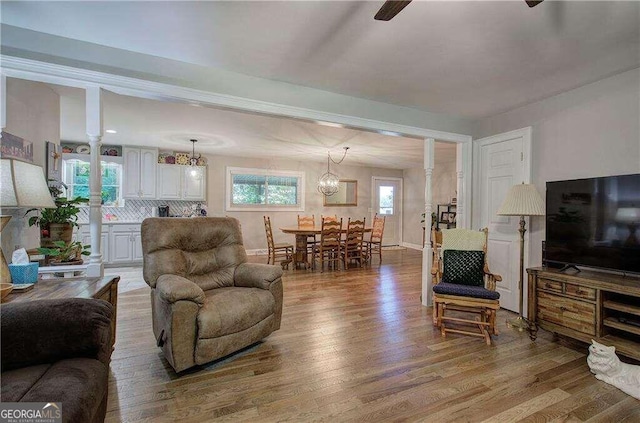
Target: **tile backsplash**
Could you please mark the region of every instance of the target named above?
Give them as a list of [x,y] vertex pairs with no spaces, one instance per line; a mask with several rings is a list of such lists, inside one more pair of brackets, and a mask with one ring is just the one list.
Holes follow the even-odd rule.
[[[124,207],[102,207],[102,211],[103,221],[113,220],[122,221],[141,221],[146,218],[152,216],[152,210],[161,205],[168,205],[170,208],[170,215],[183,215],[183,211],[192,209],[192,206],[196,206],[199,204],[206,210],[206,205],[202,202],[188,201],[144,200],[126,199]],[[89,223],[89,207],[82,207],[78,217],[78,223]],[[117,218],[108,219],[113,215]]]

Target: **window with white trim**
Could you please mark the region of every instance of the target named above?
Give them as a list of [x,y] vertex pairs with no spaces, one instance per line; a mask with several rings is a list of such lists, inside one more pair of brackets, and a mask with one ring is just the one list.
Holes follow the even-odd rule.
[[[90,198],[90,185],[89,181],[90,173],[90,165],[88,158],[79,160],[78,155],[65,154],[62,161],[63,167],[62,180],[67,186],[67,197],[70,199],[78,197]],[[123,170],[122,157],[108,157],[104,156],[105,160],[101,160],[101,197],[103,206],[118,207],[124,207],[124,202],[122,195],[122,188]]]
[[305,183],[304,172],[250,168],[243,168],[227,167],[226,211],[235,211],[275,210],[284,211],[304,211],[304,191]]

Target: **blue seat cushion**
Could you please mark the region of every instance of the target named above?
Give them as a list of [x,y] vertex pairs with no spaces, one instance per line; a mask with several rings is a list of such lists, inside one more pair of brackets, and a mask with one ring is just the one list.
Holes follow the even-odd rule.
[[443,257],[443,275],[442,282],[446,283],[476,286],[484,286],[484,269],[485,255],[483,251],[451,250],[444,250]]
[[461,285],[442,282],[432,287],[436,294],[461,296],[494,300],[498,300],[500,297],[500,293],[496,291],[492,291],[480,286]]

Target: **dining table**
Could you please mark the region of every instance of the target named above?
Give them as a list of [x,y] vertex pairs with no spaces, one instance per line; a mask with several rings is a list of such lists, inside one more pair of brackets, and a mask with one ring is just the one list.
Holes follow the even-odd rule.
[[[307,246],[307,241],[310,236],[317,236],[321,235],[322,226],[288,226],[279,228],[283,233],[295,235],[295,248],[293,258],[294,268],[297,269],[299,264],[303,264],[305,268],[312,266],[308,259]],[[371,227],[365,227],[364,230],[365,233],[373,231]],[[342,234],[347,232],[346,226],[341,229]]]

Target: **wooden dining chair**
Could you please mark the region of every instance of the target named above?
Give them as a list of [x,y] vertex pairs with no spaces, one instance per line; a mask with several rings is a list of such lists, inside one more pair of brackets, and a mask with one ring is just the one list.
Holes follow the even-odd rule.
[[327,262],[329,267],[339,268],[339,264],[341,260],[341,254],[340,256],[341,246],[342,218],[338,221],[323,220],[319,243],[314,250],[313,269],[315,269],[316,259],[320,261],[321,272],[324,272],[324,263]]
[[[315,215],[309,215],[311,216],[305,215],[298,215],[297,218],[298,224],[298,228],[303,229],[315,229]],[[317,243],[316,234],[311,234],[307,236],[307,251],[309,254],[313,254],[313,251]]]
[[275,264],[277,258],[285,258],[279,262],[283,269],[287,269],[292,260],[293,250],[293,245],[285,243],[275,243],[274,241],[270,219],[268,216],[263,216],[268,248],[268,259],[267,264]]
[[325,220],[330,221],[337,222],[338,220],[338,219],[337,215],[329,216],[325,216],[321,215],[321,221],[323,221],[324,223]]
[[369,241],[365,240],[364,243],[366,254],[366,260],[368,263],[372,262],[372,254],[377,253],[379,257],[379,265],[382,261],[382,240],[384,231],[385,221],[386,217],[380,217],[376,214],[374,217],[372,229]]
[[350,263],[356,261],[361,267],[364,263],[367,255],[363,245],[363,241],[366,218],[359,220],[353,220],[349,217],[345,239],[342,243],[341,254],[343,261],[344,270],[348,268]]

